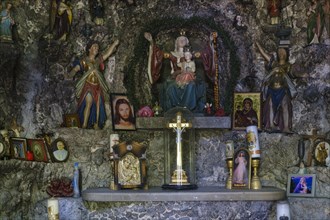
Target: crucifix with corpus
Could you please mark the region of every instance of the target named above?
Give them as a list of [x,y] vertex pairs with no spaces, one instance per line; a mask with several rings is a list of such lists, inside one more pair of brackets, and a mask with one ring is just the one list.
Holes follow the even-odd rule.
[[181,184],[181,185],[185,184],[189,184],[188,182],[188,178],[185,171],[183,170],[182,163],[182,132],[187,128],[191,128],[193,124],[189,123],[184,123],[182,117],[182,113],[177,111],[176,116],[176,122],[174,123],[170,123],[168,124],[168,128],[173,128],[176,133],[176,168],[171,178],[171,183],[174,184]]

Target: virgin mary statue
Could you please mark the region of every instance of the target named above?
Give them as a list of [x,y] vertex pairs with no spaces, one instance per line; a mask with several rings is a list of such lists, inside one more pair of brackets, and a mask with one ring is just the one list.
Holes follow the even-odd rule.
[[[144,37],[150,42],[148,62],[148,74],[150,83],[153,85],[158,81],[160,81],[163,64],[164,59],[169,59],[171,70],[169,75],[159,88],[159,97],[162,108],[166,111],[174,107],[186,107],[191,111],[197,113],[202,112],[206,102],[206,82],[199,77],[194,75],[195,69],[193,58],[199,58],[199,52],[192,56],[189,45],[189,41],[187,37],[183,35],[180,36],[176,39],[174,51],[167,53],[163,51],[155,44],[151,34],[146,32]],[[212,48],[209,44],[201,54],[205,75],[213,81],[215,70],[214,65]],[[186,82],[182,82],[182,78],[186,78],[188,71],[190,77]]]

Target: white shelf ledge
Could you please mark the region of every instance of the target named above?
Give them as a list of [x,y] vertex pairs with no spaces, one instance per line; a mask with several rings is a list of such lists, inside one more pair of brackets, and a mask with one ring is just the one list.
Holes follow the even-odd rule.
[[82,198],[87,201],[110,202],[116,202],[131,201],[129,202],[144,201],[275,201],[285,199],[286,191],[273,187],[264,187],[259,190],[248,190],[234,189],[230,190],[219,187],[200,187],[195,190],[164,190],[160,187],[153,187],[147,190],[111,190],[107,188],[94,188],[88,189],[82,192]]

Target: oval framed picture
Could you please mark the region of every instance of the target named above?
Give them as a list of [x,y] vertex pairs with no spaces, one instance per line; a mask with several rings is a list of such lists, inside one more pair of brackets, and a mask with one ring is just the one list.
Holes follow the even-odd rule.
[[61,138],[57,138],[57,139],[53,141],[50,147],[49,153],[53,162],[63,162],[67,161],[67,160],[69,156],[69,152],[68,147],[65,141]]
[[328,159],[330,156],[330,141],[326,140],[324,140],[316,142],[314,150],[314,155],[315,161],[317,165],[326,166],[327,157]]

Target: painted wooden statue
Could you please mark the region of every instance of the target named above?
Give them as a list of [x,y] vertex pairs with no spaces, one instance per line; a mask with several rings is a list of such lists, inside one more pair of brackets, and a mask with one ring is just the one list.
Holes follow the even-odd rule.
[[68,75],[72,78],[77,72],[81,71],[83,75],[77,83],[76,86],[76,96],[78,100],[78,112],[82,128],[93,128],[97,129],[103,127],[107,118],[105,107],[105,101],[109,101],[109,89],[107,85],[102,72],[103,72],[105,66],[103,62],[110,56],[114,53],[119,42],[117,39],[105,52],[99,55],[99,45],[96,41],[91,41],[86,47],[87,52],[87,56],[78,61],[74,61],[74,67]]
[[[196,68],[192,56],[191,51],[188,51],[189,45],[189,39],[183,34],[176,39],[174,51],[167,53],[161,50],[155,43],[150,33],[145,33],[145,37],[150,43],[148,65],[148,75],[151,84],[155,84],[161,77],[161,71],[164,59],[169,59],[171,67],[170,77],[163,83],[163,87],[160,92],[160,103],[163,109],[166,111],[174,107],[186,107],[193,112],[203,112],[204,107],[206,102],[205,98],[206,88],[205,82],[202,82],[195,79],[195,72]],[[210,45],[200,54],[203,62],[205,75],[214,81],[215,67],[215,63],[213,60],[213,52],[211,46]],[[195,53],[194,56],[198,58],[199,53]]]
[[291,65],[288,61],[288,50],[285,48],[278,48],[277,54],[277,58],[266,53],[260,45],[259,43],[256,43],[257,47],[262,55],[268,63],[269,74],[265,78],[262,86],[263,100],[264,101],[263,108],[263,123],[264,129],[272,132],[273,131],[287,132],[290,133],[292,128],[292,104],[291,102],[292,98],[296,96],[297,92],[292,81],[291,82],[290,76],[292,76],[291,71]]
[[7,2],[5,8],[1,11],[0,18],[0,41],[3,42],[13,42],[12,33],[12,28],[15,23],[11,13],[12,4],[9,2]]

